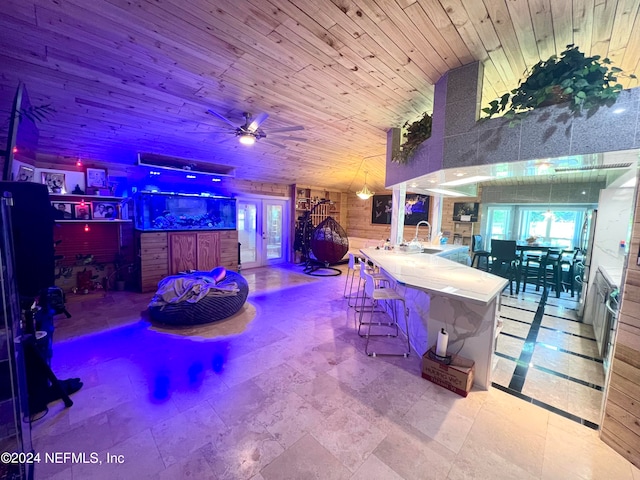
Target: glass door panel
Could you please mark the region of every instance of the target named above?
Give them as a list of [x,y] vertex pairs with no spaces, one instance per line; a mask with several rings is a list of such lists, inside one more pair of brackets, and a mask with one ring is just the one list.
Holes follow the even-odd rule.
[[283,258],[283,246],[282,242],[283,236],[283,219],[284,209],[283,205],[265,202],[267,224],[265,229],[266,231],[266,250],[267,262]]
[[257,214],[259,205],[256,201],[238,201],[238,220],[237,224],[239,241],[241,245],[240,253],[241,265],[246,268],[257,266],[261,263],[258,257],[258,238],[262,239],[258,235],[258,218]]
[[239,241],[241,245],[240,252],[241,268],[252,268],[286,261],[287,234],[288,230],[287,200],[259,198],[261,199],[245,198],[238,200],[238,216],[237,220]]

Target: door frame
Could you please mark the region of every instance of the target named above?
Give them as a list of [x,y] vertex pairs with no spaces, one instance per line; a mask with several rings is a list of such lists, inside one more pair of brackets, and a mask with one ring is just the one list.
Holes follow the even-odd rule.
[[[238,205],[242,202],[253,203],[258,203],[256,219],[256,245],[259,249],[256,256],[257,260],[246,266],[246,264],[241,264],[241,268],[254,268],[271,265],[285,263],[289,261],[291,240],[291,198],[289,197],[253,194],[236,195],[236,201]],[[268,202],[274,202],[281,203],[283,208],[282,231],[282,257],[274,260],[267,259],[267,242],[265,226],[265,220],[266,210]],[[241,211],[238,207],[237,212]],[[238,226],[240,221],[237,221]]]

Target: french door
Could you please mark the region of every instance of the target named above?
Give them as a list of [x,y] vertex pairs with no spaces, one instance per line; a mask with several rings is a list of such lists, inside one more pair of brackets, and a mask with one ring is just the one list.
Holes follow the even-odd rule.
[[250,268],[279,263],[286,261],[289,227],[288,200],[265,198],[239,198],[237,206],[237,222],[240,247],[240,258],[242,268]]

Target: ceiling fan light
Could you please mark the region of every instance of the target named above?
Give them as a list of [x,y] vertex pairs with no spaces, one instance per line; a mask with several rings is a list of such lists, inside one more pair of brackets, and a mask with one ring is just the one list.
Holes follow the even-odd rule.
[[245,145],[253,145],[255,142],[255,136],[254,136],[250,134],[243,134],[239,135],[239,142]]

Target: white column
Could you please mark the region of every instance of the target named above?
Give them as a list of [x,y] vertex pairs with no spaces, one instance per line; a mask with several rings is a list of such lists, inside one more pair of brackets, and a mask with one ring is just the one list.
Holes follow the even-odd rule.
[[432,204],[430,208],[431,212],[430,219],[431,229],[432,227],[431,236],[431,241],[433,242],[437,240],[438,234],[441,230],[441,226],[443,197],[442,195],[437,194],[432,197]]
[[403,183],[398,186],[394,186],[392,192],[392,210],[391,231],[391,235],[390,239],[392,244],[397,245],[403,242],[404,221],[405,213],[406,185]]

